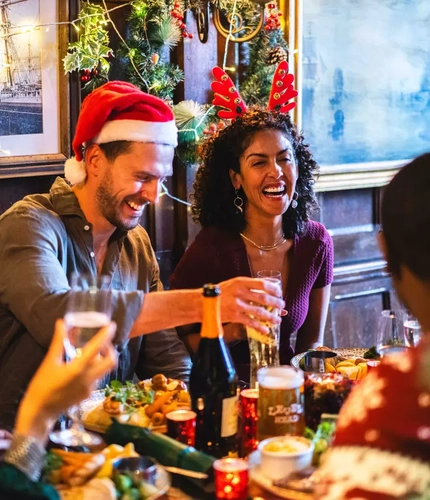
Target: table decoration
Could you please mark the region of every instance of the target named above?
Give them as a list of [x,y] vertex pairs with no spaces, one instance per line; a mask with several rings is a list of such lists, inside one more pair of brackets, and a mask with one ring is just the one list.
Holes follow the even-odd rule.
[[183,410],[175,410],[166,414],[167,426],[167,435],[173,439],[190,446],[194,446],[195,442],[196,418],[197,417],[196,413],[190,410],[181,409]]
[[216,498],[222,500],[246,500],[248,491],[248,464],[246,460],[237,458],[223,458],[216,461],[213,465],[215,473],[215,490]]
[[258,389],[243,389],[240,394],[239,425],[240,447],[240,454],[243,458],[247,456],[258,447],[257,431],[258,415],[258,397],[259,393]]

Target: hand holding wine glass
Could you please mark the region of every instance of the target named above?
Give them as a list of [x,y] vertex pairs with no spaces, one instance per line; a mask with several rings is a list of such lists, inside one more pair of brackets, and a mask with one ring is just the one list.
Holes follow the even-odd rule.
[[[98,332],[101,328],[109,325],[111,316],[111,292],[109,288],[109,278],[105,276],[97,276],[89,274],[76,274],[72,275],[66,314],[64,318],[67,334],[64,340],[65,353],[69,361],[83,356],[83,348]],[[51,433],[50,437],[53,442],[71,446],[95,445],[101,442],[101,438],[95,434],[85,431],[80,421],[79,407],[71,407],[68,412],[73,421],[72,428]]]
[[38,370],[31,381],[19,408],[15,426],[15,430],[18,434],[31,436],[43,443],[46,439],[49,431],[60,414],[67,410],[71,405],[76,404],[88,396],[100,377],[109,372],[115,367],[117,359],[116,352],[111,342],[116,330],[116,326],[113,322],[100,330],[82,350],[82,355],[74,359],[69,363],[64,362],[64,341],[67,335],[66,327],[63,320],[57,320],[53,339],[48,352]]

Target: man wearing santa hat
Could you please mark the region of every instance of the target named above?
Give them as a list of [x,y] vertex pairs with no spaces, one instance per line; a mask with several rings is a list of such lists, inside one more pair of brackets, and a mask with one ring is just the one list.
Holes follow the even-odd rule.
[[[70,289],[69,278],[73,272],[108,275],[111,282],[113,309],[112,319],[118,324],[115,342],[119,355],[118,367],[110,379],[128,380],[136,375],[141,379],[160,371],[171,377],[186,379],[189,371],[189,360],[183,345],[174,331],[165,329],[201,321],[201,290],[163,291],[159,276],[159,268],[146,231],[138,224],[146,203],[157,203],[163,179],[172,174],[172,162],[177,141],[177,131],[172,110],[162,101],[125,82],[109,82],[91,93],[83,102],[73,143],[75,157],[65,163],[65,175],[69,183],[58,177],[48,194],[29,196],[17,203],[0,217],[0,399],[0,427],[11,428],[19,401],[26,386],[38,367],[51,341],[55,320],[64,315]],[[250,305],[252,301],[282,309],[285,303],[277,296],[279,290],[269,282],[247,278],[237,278],[220,284],[222,295],[221,310],[223,322],[239,322],[256,328],[264,333],[265,329],[257,319],[279,324],[281,318],[261,307]],[[265,290],[265,294],[257,294],[255,290]]]

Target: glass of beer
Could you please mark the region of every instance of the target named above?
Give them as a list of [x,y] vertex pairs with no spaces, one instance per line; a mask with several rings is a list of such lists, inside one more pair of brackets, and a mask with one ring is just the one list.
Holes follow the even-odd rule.
[[257,436],[260,442],[267,438],[285,435],[303,435],[305,430],[304,407],[304,373],[290,366],[267,367],[259,370],[257,375],[259,387],[258,410],[258,430]]
[[[279,353],[280,331],[280,325],[265,324],[269,329],[269,333],[265,335],[250,327],[246,327],[250,353],[250,388],[253,389],[257,387],[257,373],[260,368],[275,366],[279,366]],[[275,283],[281,287],[281,272],[273,270],[258,271],[256,277],[269,280]]]

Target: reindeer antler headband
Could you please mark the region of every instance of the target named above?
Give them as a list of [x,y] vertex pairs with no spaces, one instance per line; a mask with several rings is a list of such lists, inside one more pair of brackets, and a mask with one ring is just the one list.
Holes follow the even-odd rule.
[[[216,81],[212,82],[211,87],[214,92],[213,104],[224,108],[217,113],[220,118],[234,119],[246,112],[247,107],[230,77],[220,67],[214,67],[212,71]],[[294,88],[294,75],[288,73],[288,62],[282,61],[277,67],[273,78],[268,105],[268,110],[275,110],[284,113],[288,112],[296,106],[296,102],[288,102],[299,94]]]

